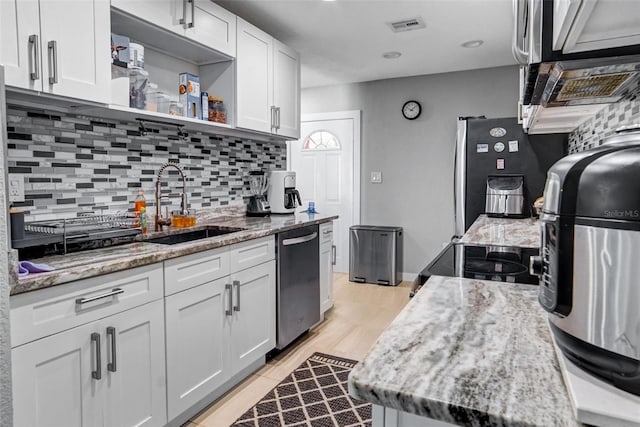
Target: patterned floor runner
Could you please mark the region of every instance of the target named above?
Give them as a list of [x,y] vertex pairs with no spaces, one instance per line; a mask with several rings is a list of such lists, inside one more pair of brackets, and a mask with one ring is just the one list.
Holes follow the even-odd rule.
[[347,389],[347,379],[350,371],[356,365],[356,361],[319,353],[314,353],[272,390],[235,422],[231,427],[254,427],[305,426],[322,427],[371,426],[371,404],[350,398]]

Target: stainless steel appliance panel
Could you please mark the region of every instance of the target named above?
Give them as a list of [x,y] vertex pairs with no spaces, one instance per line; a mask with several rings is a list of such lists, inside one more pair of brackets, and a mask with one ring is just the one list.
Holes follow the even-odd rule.
[[[623,230],[576,225],[574,239],[573,298],[572,310],[569,316],[563,317],[553,314],[549,319],[556,325],[573,336],[607,350],[635,359],[640,361],[640,314],[638,310],[638,301],[640,301],[640,285],[638,281],[640,274],[640,264],[637,259],[640,248],[640,231]],[[635,286],[628,285],[635,282]]]
[[282,349],[320,320],[320,291],[319,268],[319,248],[318,225],[314,225],[277,234],[277,338],[276,349]]

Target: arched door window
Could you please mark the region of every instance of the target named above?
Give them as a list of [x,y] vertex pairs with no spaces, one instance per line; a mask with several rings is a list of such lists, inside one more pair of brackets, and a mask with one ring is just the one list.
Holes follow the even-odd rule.
[[310,134],[305,140],[303,146],[303,150],[337,150],[341,149],[341,145],[338,139],[335,135],[330,132],[326,131],[317,131]]

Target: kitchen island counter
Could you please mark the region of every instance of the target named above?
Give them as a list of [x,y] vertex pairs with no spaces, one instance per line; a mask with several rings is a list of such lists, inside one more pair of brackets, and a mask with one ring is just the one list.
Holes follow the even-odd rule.
[[387,408],[459,425],[492,426],[577,426],[554,351],[545,313],[537,303],[537,286],[432,276],[378,340],[362,362],[358,364],[349,377],[349,391],[352,396]]
[[541,232],[539,222],[532,218],[525,218],[521,219],[488,217],[487,215],[483,214],[478,217],[460,240],[463,243],[474,244],[539,248],[541,240]]
[[36,263],[43,263],[56,268],[52,272],[33,274],[18,278],[15,271],[11,283],[11,295],[37,290],[74,281],[163,261],[165,260],[258,238],[309,225],[318,224],[334,220],[337,216],[301,213],[282,215],[272,215],[268,217],[248,217],[244,216],[210,217],[200,218],[196,227],[186,228],[176,228],[168,227],[162,232],[149,232],[144,239],[154,238],[196,230],[212,225],[223,227],[243,228],[244,230],[218,236],[172,245],[150,243],[144,241],[122,245],[30,260]]

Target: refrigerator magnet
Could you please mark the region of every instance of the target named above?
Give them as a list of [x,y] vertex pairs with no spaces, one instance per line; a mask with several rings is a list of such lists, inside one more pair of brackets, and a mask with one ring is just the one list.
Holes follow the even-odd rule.
[[519,145],[518,140],[510,140],[512,141],[508,141],[509,152],[518,152],[519,150]]
[[476,152],[479,153],[488,153],[489,149],[489,144],[484,143],[480,143],[476,145]]
[[496,168],[499,170],[503,170],[505,167],[505,159],[501,158],[500,158],[496,160]]

